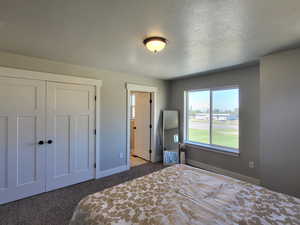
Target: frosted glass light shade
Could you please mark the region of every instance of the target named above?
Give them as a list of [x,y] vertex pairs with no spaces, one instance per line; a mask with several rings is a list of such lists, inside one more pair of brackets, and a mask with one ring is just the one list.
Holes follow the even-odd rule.
[[167,43],[167,40],[165,38],[159,37],[151,37],[146,39],[145,38],[144,43],[145,45],[148,50],[154,53],[156,53],[162,51],[165,47]]

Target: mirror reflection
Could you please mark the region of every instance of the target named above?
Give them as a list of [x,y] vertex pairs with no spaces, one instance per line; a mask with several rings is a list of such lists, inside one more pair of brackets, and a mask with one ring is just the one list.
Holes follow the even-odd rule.
[[163,135],[164,163],[167,164],[178,163],[179,159],[179,124],[178,111],[172,110],[164,110],[163,113]]

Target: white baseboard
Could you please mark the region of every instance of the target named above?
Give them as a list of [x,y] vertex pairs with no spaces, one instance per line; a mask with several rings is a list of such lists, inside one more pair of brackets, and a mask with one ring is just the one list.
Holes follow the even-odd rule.
[[129,170],[129,169],[127,165],[123,165],[123,166],[116,167],[111,169],[105,170],[100,172],[99,176],[95,179],[97,179],[109,176],[114,174],[123,172]]
[[259,179],[247,176],[234,172],[224,169],[220,168],[207,164],[193,160],[188,159],[186,160],[187,164],[188,164],[199,168],[213,172],[227,176],[228,176],[245,181],[256,185],[260,185],[260,181]]

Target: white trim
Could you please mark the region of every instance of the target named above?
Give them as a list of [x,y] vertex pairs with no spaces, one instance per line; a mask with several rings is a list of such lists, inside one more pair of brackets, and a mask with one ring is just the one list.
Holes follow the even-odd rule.
[[204,91],[208,91],[213,90],[211,91],[218,90],[226,90],[240,88],[240,85],[238,84],[234,84],[232,85],[218,86],[199,88],[187,88],[183,91],[192,92]]
[[[181,141],[183,142],[185,141],[187,136],[188,136],[188,130],[187,132],[188,123],[187,125],[188,121],[188,114],[187,116],[188,111],[187,108],[189,103],[188,100],[188,91],[184,91],[184,96],[183,94],[184,99],[183,101],[184,105],[183,114],[183,136]],[[180,128],[182,128],[181,126]]]
[[101,97],[100,89],[101,89],[102,82],[101,81],[101,85],[96,86],[96,101],[95,110],[96,116],[95,120],[96,124],[95,123],[96,135],[96,140],[95,144],[96,148],[95,157],[96,168],[95,169],[95,178],[97,178],[97,174],[100,173],[101,168],[100,165],[100,150],[101,130],[100,126],[101,122],[100,118],[101,118]]
[[126,123],[127,131],[127,135],[126,133],[127,138],[126,151],[127,157],[127,161],[126,165],[129,170],[130,166],[130,116],[130,110],[131,103],[130,92],[134,91],[149,92],[152,94],[152,107],[151,116],[152,120],[151,139],[151,148],[152,146],[151,162],[155,162],[159,160],[156,157],[157,150],[156,147],[156,141],[158,122],[157,118],[158,118],[157,112],[158,100],[158,89],[157,87],[141,85],[136,84],[126,83],[127,95],[127,125]]
[[103,81],[94,79],[78,77],[65,75],[56,74],[41,72],[32,71],[20,69],[9,68],[0,66],[0,76],[5,77],[23,78],[30,79],[46,81],[60,82],[65,83],[82,84],[96,86],[100,87],[102,86],[102,82]]
[[[225,148],[228,152],[232,149],[232,152],[238,152],[233,154],[235,154],[239,155],[240,151],[241,129],[241,123],[239,123],[239,140],[238,144],[239,144],[238,148],[232,148],[212,144],[212,133],[213,129],[212,124],[213,119],[212,121],[213,112],[212,114],[213,101],[213,97],[212,95],[214,91],[223,90],[225,90],[238,89],[239,107],[239,115],[241,114],[240,111],[241,96],[240,85],[227,85],[222,87],[222,86],[210,88],[194,89],[188,89],[184,90],[184,118],[183,131],[184,129],[183,136],[183,142],[189,144],[193,144],[194,146],[197,144],[200,146],[206,146],[198,149],[201,149],[224,152]],[[193,142],[188,140],[188,130],[189,124],[188,115],[189,111],[188,107],[189,101],[189,93],[192,92],[196,92],[199,91],[209,91],[209,99],[210,103],[209,108],[209,144],[203,143],[199,143]],[[240,117],[239,120],[240,122]]]
[[240,155],[240,153],[239,152],[234,150],[235,149],[226,148],[213,145],[204,144],[191,142],[187,141],[185,141],[184,144],[188,147],[192,149],[198,150],[202,150],[216,153],[221,154],[228,155],[236,157],[239,157]]
[[95,174],[95,179],[100,171],[100,91],[102,84],[101,80],[86,78],[72,76],[55,74],[50,73],[33,71],[3,67],[0,66],[0,77],[18,78],[35,80],[48,81],[63,83],[76,84],[87,85],[94,86],[96,90],[95,89],[96,94],[95,115],[95,127],[97,131],[95,141],[95,157],[96,155],[95,161],[96,165]]
[[127,90],[132,91],[150,92],[158,92],[158,88],[157,87],[149,86],[135,84],[129,83],[127,83],[126,86]]
[[106,177],[114,174],[123,172],[128,170],[129,168],[128,169],[127,165],[122,165],[124,166],[121,166],[110,169],[102,171],[99,171],[101,172],[97,175],[96,179]]
[[188,159],[186,160],[187,164],[188,164],[199,168],[213,172],[227,176],[233,177],[233,178],[245,181],[256,185],[260,185],[260,180],[256,178],[251,177],[234,172],[224,169],[209,165],[209,164],[204,163],[193,160]]

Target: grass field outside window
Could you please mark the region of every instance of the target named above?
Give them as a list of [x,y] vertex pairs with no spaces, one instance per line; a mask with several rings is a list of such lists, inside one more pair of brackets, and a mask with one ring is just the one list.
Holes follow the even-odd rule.
[[[224,122],[218,121],[219,124],[225,126],[224,128],[216,128],[212,130],[212,144],[220,146],[225,146],[229,148],[239,149],[238,123],[237,121],[228,121]],[[207,144],[209,144],[209,130],[205,129],[193,128],[189,128],[188,132],[189,136],[188,140],[192,142]],[[190,124],[194,122],[199,123],[204,123],[204,125],[206,121],[202,121],[192,120]],[[227,128],[226,127],[226,125],[231,125],[231,127]],[[238,128],[230,128],[233,127],[235,126]]]

